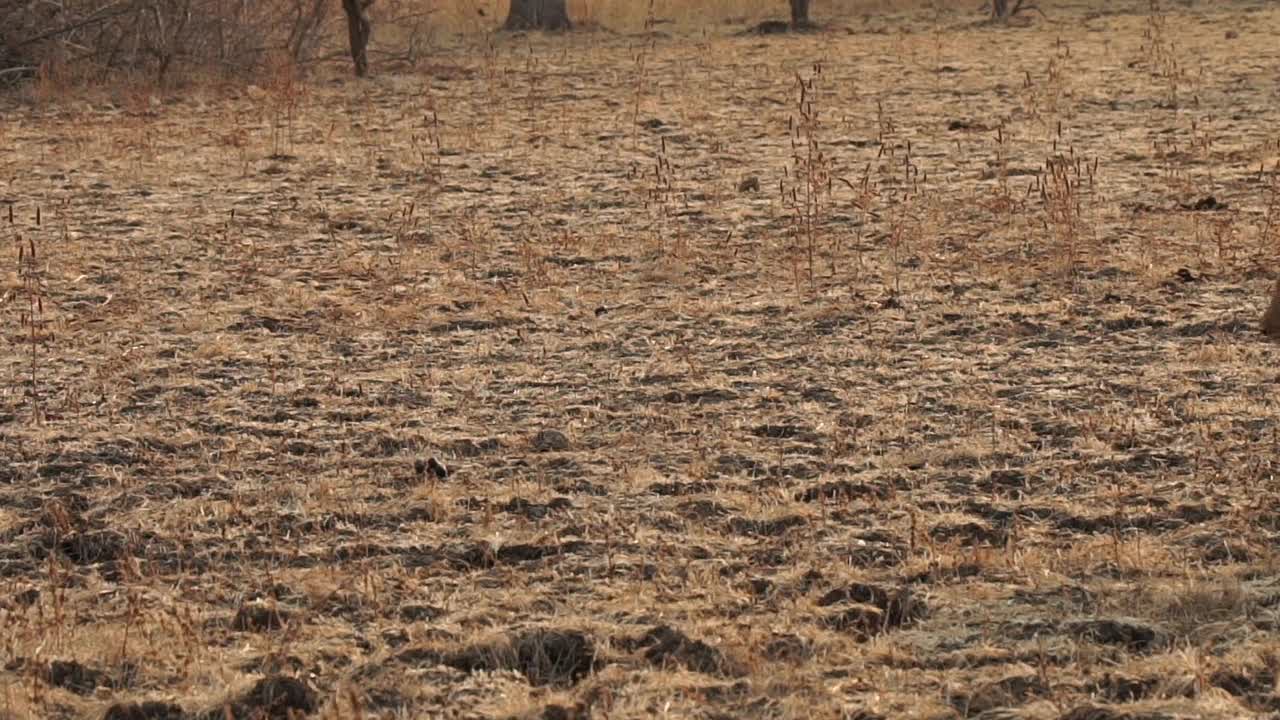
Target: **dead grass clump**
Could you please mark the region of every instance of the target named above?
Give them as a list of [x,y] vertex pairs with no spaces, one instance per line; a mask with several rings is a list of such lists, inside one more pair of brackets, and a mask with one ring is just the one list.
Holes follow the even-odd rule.
[[581,631],[544,628],[538,628],[522,632],[490,642],[466,646],[455,650],[442,650],[431,648],[411,648],[395,656],[398,661],[418,665],[442,664],[465,672],[512,670],[524,675],[532,686],[573,686],[598,667],[596,643],[591,636]]
[[1256,611],[1258,602],[1237,579],[1228,578],[1204,577],[1184,582],[1158,585],[1146,589],[1143,593],[1150,616],[1168,624],[1172,630],[1180,636],[1193,636],[1201,633],[1212,632],[1218,623],[1235,623],[1244,620]]
[[705,674],[732,677],[741,676],[744,671],[739,665],[718,649],[701,640],[691,638],[679,630],[666,625],[661,625],[651,629],[632,644],[636,647],[644,649],[644,658],[655,665],[666,667],[674,666]]
[[853,633],[862,639],[868,639],[882,633],[914,623],[928,615],[928,607],[925,601],[909,587],[889,587],[866,583],[855,583],[830,591],[817,600],[817,606],[835,608],[824,620],[825,624],[835,630]]
[[313,691],[300,681],[289,676],[270,676],[261,679],[244,693],[229,700],[196,716],[200,720],[221,720],[226,717],[243,718],[257,717],[276,718],[285,718],[312,713],[317,707],[317,699]]

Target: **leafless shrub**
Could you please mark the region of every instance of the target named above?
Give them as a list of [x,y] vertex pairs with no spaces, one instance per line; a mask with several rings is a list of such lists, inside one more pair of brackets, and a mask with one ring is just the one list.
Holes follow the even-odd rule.
[[282,53],[299,63],[313,58],[329,32],[330,4],[324,0],[269,0],[263,3],[246,0],[62,0],[58,2],[36,3],[0,0],[0,80],[36,76],[40,68],[68,68],[73,75],[91,78],[122,70],[145,73],[161,81],[172,79],[178,66],[212,68],[226,72],[246,71],[258,67],[269,54]]

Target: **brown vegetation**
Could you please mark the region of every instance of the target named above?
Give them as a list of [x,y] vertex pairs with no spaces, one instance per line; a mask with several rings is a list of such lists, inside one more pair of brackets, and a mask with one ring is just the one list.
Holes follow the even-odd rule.
[[[661,5],[623,32],[468,34],[400,55],[388,50],[406,25],[379,24],[371,80],[353,81],[345,56],[304,73],[280,55],[244,89],[197,85],[180,94],[146,81],[68,91],[52,76],[1,102],[4,373],[0,409],[0,714],[16,718],[936,718],[1267,718],[1277,713],[1277,352],[1256,323],[1274,274],[1280,201],[1273,62],[1280,10],[1260,1],[1162,8],[1139,2],[1062,4],[1022,25],[987,22],[974,6],[853,12],[815,4],[826,31],[776,39],[737,35],[765,14],[710,27],[672,23]],[[501,24],[490,7],[437,19]]]
[[310,61],[331,32],[328,25],[333,15],[330,0],[268,0],[260,2],[189,0],[66,0],[62,2],[0,2],[0,83],[7,85],[16,79],[40,76],[46,81],[72,80],[77,84],[95,84],[132,75],[163,83],[195,73],[218,76],[256,71],[279,56],[297,64]]

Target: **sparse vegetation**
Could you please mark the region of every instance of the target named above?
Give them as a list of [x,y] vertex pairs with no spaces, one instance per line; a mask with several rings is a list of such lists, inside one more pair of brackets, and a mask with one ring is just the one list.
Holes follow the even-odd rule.
[[[65,719],[752,718],[1262,719],[1277,713],[1280,408],[1274,385],[1280,350],[1280,182],[1273,58],[1280,12],[1272,3],[1048,2],[1048,13],[992,24],[975,3],[834,0],[813,5],[820,27],[781,39],[741,33],[785,9],[783,2],[568,1],[576,33],[501,32],[505,2],[373,3],[369,81],[353,79],[336,1],[309,58],[274,45],[243,71],[199,77],[192,54],[175,54],[162,81],[156,54],[121,76],[80,30],[53,37],[66,64],[6,56],[23,79],[0,99],[0,236],[5,243],[0,437],[0,717]],[[187,33],[145,18],[121,37],[156,43]],[[200,3],[191,22],[226,11],[237,3]]]

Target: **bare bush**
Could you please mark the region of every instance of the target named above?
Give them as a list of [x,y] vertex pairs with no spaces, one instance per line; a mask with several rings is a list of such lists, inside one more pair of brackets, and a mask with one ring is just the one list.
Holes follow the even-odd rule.
[[0,78],[33,75],[41,68],[63,68],[84,77],[122,69],[150,74],[162,81],[169,78],[178,66],[207,67],[233,72],[257,68],[269,54],[283,53],[298,63],[312,58],[329,32],[330,3],[326,0],[47,0],[40,2],[0,0]]

